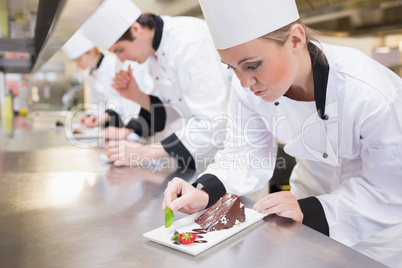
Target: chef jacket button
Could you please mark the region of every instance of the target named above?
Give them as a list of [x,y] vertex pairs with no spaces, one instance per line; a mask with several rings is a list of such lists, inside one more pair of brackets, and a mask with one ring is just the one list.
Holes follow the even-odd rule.
[[165,53],[162,53],[162,56],[165,56]]
[[160,78],[158,76],[154,78],[157,80]]
[[172,101],[169,99],[166,101],[169,103]]
[[274,105],[277,106],[279,105],[279,102],[275,102]]
[[324,115],[323,118],[323,120],[328,120],[329,119],[328,115]]
[[323,153],[323,158],[327,158],[328,156],[328,154],[327,153]]
[[183,99],[179,98],[179,102],[180,101]]

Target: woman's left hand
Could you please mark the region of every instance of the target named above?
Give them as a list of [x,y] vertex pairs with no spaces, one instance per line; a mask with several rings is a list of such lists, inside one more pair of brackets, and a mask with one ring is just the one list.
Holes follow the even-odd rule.
[[254,208],[257,212],[261,212],[267,214],[275,214],[282,217],[289,218],[295,221],[299,222],[303,222],[303,214],[300,207],[298,202],[294,195],[289,191],[283,191],[269,194],[255,204]]

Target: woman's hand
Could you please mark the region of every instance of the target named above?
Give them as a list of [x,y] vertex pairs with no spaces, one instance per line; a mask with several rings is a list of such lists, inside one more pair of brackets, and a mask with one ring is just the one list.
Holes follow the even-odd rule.
[[173,211],[179,211],[183,213],[190,214],[197,212],[203,209],[207,206],[209,200],[209,196],[205,191],[196,189],[192,185],[177,177],[170,181],[167,187],[164,192],[163,209],[169,207]]
[[303,222],[303,214],[297,200],[294,196],[290,191],[282,191],[270,194],[269,194],[259,201],[254,205],[254,209],[259,212],[267,214],[275,214],[282,217],[289,218],[295,221],[299,222]]
[[90,128],[91,128],[95,127],[98,123],[98,116],[94,115],[89,115],[89,116],[81,118],[80,121],[81,125],[84,125]]

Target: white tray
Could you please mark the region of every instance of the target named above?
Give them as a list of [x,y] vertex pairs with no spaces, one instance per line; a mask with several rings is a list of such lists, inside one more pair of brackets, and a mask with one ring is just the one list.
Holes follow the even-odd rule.
[[190,232],[194,229],[202,228],[197,224],[194,221],[203,211],[186,217],[176,221],[168,229],[163,226],[143,234],[143,236],[154,242],[161,244],[186,253],[195,256],[212,247],[241,231],[263,219],[266,215],[257,212],[251,209],[245,208],[246,220],[238,225],[231,228],[222,230],[209,232],[205,234],[201,234],[202,238],[196,238],[200,240],[206,240],[208,243],[194,243],[187,245],[182,244],[180,245],[173,244],[173,241],[170,240],[176,229],[179,233]]
[[78,129],[87,129],[89,128],[85,126],[80,124],[81,123],[74,123],[71,125],[58,126],[54,125],[53,124],[52,129],[56,130],[60,130],[61,131],[65,130],[65,128]]
[[[78,129],[84,133],[80,133],[74,134],[73,132],[73,137],[77,139],[96,139],[101,137],[101,131],[98,126],[94,128],[80,129]],[[71,131],[73,131],[72,129]]]

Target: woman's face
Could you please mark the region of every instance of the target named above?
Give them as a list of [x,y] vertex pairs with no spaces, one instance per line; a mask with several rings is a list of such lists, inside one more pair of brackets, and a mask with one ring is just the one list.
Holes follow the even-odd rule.
[[74,60],[75,63],[79,68],[84,70],[88,68],[92,67],[93,63],[95,59],[96,55],[95,49],[91,49],[91,50],[82,55]]
[[230,68],[234,69],[235,74],[239,79],[243,87],[248,88],[257,96],[261,97],[264,101],[272,102],[276,100],[287,92],[295,78],[297,66],[296,58],[292,49],[292,43],[288,40],[282,47],[271,40],[259,38],[231,48],[222,50],[218,50],[222,61]]

